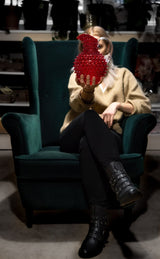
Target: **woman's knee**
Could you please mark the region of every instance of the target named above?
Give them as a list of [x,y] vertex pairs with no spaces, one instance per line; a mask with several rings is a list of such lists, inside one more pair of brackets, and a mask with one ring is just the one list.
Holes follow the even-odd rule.
[[100,117],[96,111],[92,110],[88,110],[84,112],[83,115],[84,120],[88,122],[88,121],[92,121],[95,120],[100,119]]
[[101,127],[101,126],[106,128],[107,126],[97,112],[93,110],[88,110],[84,112],[83,117],[84,128],[89,128],[87,127],[91,128],[89,129],[97,127]]
[[96,111],[91,109],[88,110],[87,109],[84,113],[84,116],[97,116],[98,115]]

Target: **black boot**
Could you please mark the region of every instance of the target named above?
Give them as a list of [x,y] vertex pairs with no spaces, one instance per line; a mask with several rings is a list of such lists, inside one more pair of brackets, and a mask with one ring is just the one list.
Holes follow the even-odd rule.
[[130,178],[127,174],[121,162],[117,161],[112,161],[107,168],[106,171],[107,178],[108,178],[111,185],[112,190],[116,193],[117,200],[120,202],[120,206],[123,207],[125,207],[133,204],[141,197],[141,193],[139,189],[133,184]]
[[106,208],[99,206],[96,205],[91,208],[91,219],[88,233],[79,250],[79,256],[82,258],[90,258],[98,255],[99,254],[100,254],[104,247],[109,235],[109,226],[107,218],[107,212]]

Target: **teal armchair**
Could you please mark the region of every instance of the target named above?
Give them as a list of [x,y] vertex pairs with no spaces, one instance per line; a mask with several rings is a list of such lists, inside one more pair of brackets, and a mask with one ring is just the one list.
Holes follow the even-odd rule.
[[[32,227],[32,218],[34,210],[59,210],[63,209],[72,210],[86,210],[88,206],[85,197],[82,185],[79,167],[79,154],[61,152],[59,146],[59,131],[64,119],[65,115],[69,109],[69,95],[67,87],[71,69],[74,59],[77,54],[77,41],[63,41],[33,42],[31,38],[26,37],[23,41],[25,71],[28,84],[29,93],[30,109],[29,114],[17,113],[7,113],[3,115],[2,120],[3,125],[10,135],[12,147],[18,190],[21,198],[22,204],[26,211],[26,222],[28,227]],[[123,133],[123,150],[121,157],[127,171],[135,183],[139,184],[139,180],[144,171],[143,163],[147,142],[147,135],[156,124],[156,120],[154,116],[150,114],[139,114],[130,117],[122,121]],[[136,62],[138,44],[136,39],[132,39],[127,42],[113,42],[114,48],[113,58],[116,65],[128,67],[133,73]]]

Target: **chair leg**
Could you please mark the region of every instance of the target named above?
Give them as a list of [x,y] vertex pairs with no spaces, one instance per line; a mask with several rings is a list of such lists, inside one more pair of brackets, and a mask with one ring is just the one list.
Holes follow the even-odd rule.
[[33,213],[33,210],[29,208],[27,208],[25,209],[26,215],[26,224],[28,228],[32,228]]

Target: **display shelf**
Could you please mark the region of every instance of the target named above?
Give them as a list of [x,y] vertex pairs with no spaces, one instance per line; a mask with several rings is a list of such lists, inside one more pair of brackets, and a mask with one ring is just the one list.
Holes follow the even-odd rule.
[[24,68],[22,48],[22,42],[18,41],[16,41],[0,40],[0,116],[7,112],[28,112],[28,92],[25,79]]
[[160,112],[160,103],[153,103],[151,105],[153,113],[154,112]]
[[[20,43],[23,39],[23,38],[27,36],[32,38],[35,41],[49,41],[53,39],[54,33],[53,31],[39,31],[21,30],[10,30],[9,34],[4,31],[0,31],[0,40],[3,41],[20,41]],[[160,33],[156,33],[151,29],[147,29],[143,32],[129,31],[118,31],[108,32],[109,35],[112,41],[127,41],[131,38],[133,37],[137,39],[140,42],[150,42],[159,41],[160,43]],[[78,33],[82,33],[84,31],[78,31]]]
[[25,89],[26,87],[25,77],[24,72],[18,72],[6,71],[8,72],[4,71],[0,71],[0,86],[7,86],[13,89]]
[[0,105],[0,117],[6,113],[10,112],[23,113],[29,113],[29,105],[25,104],[21,105],[23,104],[12,104],[14,105],[8,104],[10,105]]

